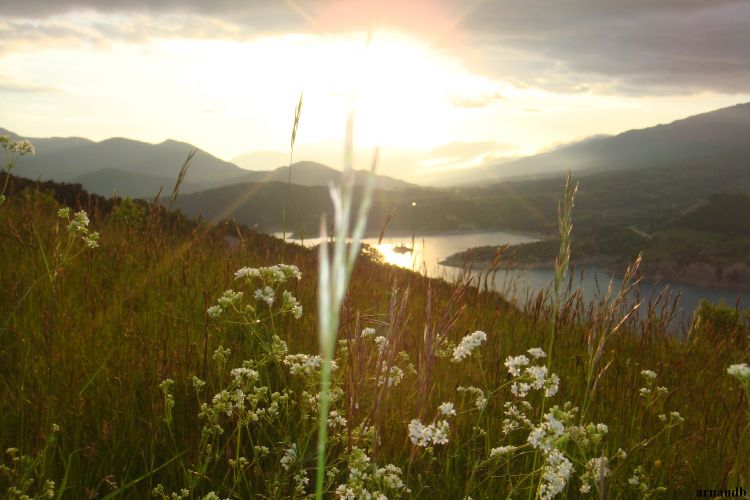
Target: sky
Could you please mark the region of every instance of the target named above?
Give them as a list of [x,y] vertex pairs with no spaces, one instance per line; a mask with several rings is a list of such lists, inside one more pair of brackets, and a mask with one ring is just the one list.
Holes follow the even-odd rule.
[[[416,181],[425,176],[540,151],[594,135],[646,127],[750,100],[750,2],[743,0],[502,0],[491,1],[375,0],[0,0],[0,126],[27,137],[80,136],[98,140],[119,136],[156,143],[169,138],[189,142],[227,161],[245,153],[270,150],[287,156],[295,107],[301,92],[305,93],[294,158],[321,161],[339,169],[347,116],[354,111],[357,168],[368,167],[373,148],[381,147],[381,172]],[[254,168],[275,168],[261,154]]]

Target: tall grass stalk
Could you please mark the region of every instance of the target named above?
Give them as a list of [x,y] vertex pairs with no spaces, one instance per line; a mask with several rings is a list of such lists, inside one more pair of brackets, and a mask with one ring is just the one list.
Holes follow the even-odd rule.
[[178,174],[178,176],[170,198],[169,210],[171,210],[178,196],[180,187],[184,180],[186,176],[191,163],[194,157],[197,152],[197,149],[192,149],[188,154]]
[[[329,259],[329,246],[326,242],[327,238],[327,226],[325,216],[322,217],[320,226],[321,238],[319,253],[318,317],[319,327],[319,340],[322,358],[321,384],[317,456],[316,499],[322,499],[325,471],[331,376],[331,363],[335,349],[341,306],[347,289],[353,266],[359,253],[371,203],[374,184],[374,172],[378,158],[377,149],[374,157],[371,170],[361,196],[359,206],[354,215],[354,202],[353,198],[355,177],[352,163],[353,145],[353,114],[350,114],[347,124],[344,157],[344,169],[342,173],[340,187],[329,186],[334,209],[333,252]],[[354,226],[350,234],[350,227],[353,221]]]
[[[290,193],[291,180],[292,164],[294,148],[299,122],[303,100],[303,93],[301,93],[296,107],[292,132],[290,140],[290,157],[288,169],[288,179],[285,203],[282,216],[283,234],[283,241],[286,241],[286,232],[287,226],[288,208]],[[283,256],[284,251],[282,248],[282,262],[284,261]]]
[[[560,238],[558,254],[556,258],[554,273],[554,289],[552,297],[552,304],[551,333],[547,350],[547,369],[551,369],[556,339],[559,327],[560,305],[562,298],[563,287],[568,270],[571,253],[572,212],[578,187],[578,183],[574,181],[572,172],[568,171],[566,178],[563,196],[557,208],[559,237]],[[546,407],[546,400],[542,398],[540,406],[539,416],[541,420],[545,413]],[[532,470],[535,471],[537,467],[537,461],[540,455],[538,451],[534,453]],[[540,473],[537,491],[538,495],[543,482],[543,477]],[[534,491],[530,487],[529,494],[529,499]]]
[[574,181],[572,174],[569,170],[566,179],[563,197],[558,206],[558,225],[560,241],[558,255],[555,262],[554,289],[554,294],[552,298],[552,330],[547,352],[548,356],[548,369],[552,362],[556,337],[558,332],[559,312],[563,285],[569,266],[571,251],[572,212],[578,187],[578,183]]

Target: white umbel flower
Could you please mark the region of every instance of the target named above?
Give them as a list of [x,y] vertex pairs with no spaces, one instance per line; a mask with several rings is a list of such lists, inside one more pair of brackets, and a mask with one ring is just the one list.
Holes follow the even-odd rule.
[[508,356],[504,364],[508,369],[508,371],[512,376],[517,377],[521,375],[522,367],[529,365],[530,361],[527,357],[523,355],[517,356]]
[[482,344],[487,339],[486,333],[481,331],[476,331],[463,338],[453,352],[453,362],[459,362],[465,358],[470,356],[474,350]]
[[730,366],[727,370],[727,374],[728,374],[736,378],[743,383],[750,383],[750,367],[745,363],[740,364],[734,364]]
[[456,415],[456,410],[455,412],[454,404],[451,402],[443,402],[439,407],[438,409],[440,413],[446,416],[452,416]]

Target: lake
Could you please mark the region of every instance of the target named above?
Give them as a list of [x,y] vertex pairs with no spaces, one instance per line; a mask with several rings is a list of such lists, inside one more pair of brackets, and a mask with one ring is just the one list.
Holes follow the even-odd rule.
[[[452,267],[443,266],[438,263],[450,255],[473,247],[508,244],[515,244],[536,241],[533,237],[505,232],[490,232],[433,234],[415,237],[412,252],[400,253],[394,250],[401,246],[412,248],[412,236],[387,236],[378,244],[378,238],[364,238],[364,242],[377,249],[383,256],[385,262],[404,268],[420,272],[429,276],[451,280],[462,270]],[[663,282],[653,283],[643,280],[640,287],[641,296],[647,298],[652,294],[657,294],[667,287],[673,292],[681,292],[680,309],[677,320],[681,322],[688,321],[701,299],[734,305],[739,297],[742,308],[750,305],[747,297],[737,290],[700,287]],[[527,296],[551,286],[554,274],[551,269],[498,271],[494,281],[494,288],[510,300],[516,300],[523,305]],[[576,274],[576,283],[580,282],[586,300],[595,300],[605,291],[610,279],[614,279],[614,290],[620,286],[621,280],[604,271],[589,266]],[[304,239],[305,246],[314,246],[320,242],[320,238]],[[477,276],[478,272],[474,270],[473,275]],[[274,236],[281,237],[280,233]]]

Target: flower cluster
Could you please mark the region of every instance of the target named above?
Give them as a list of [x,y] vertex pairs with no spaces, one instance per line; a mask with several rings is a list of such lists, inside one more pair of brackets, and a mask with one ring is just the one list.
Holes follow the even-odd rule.
[[739,380],[742,385],[746,386],[750,386],[750,367],[745,363],[740,364],[734,364],[730,366],[727,370],[727,374],[732,376]]
[[[322,364],[322,359],[319,355],[296,354],[292,354],[290,355],[286,355],[283,360],[284,365],[288,366],[289,370],[292,375],[299,375],[307,377],[317,373],[319,371]],[[331,367],[333,371],[338,367],[335,361],[331,361],[332,366]]]
[[283,308],[291,312],[292,316],[296,319],[300,319],[302,317],[303,309],[296,298],[290,292],[285,290],[282,295],[282,300]]
[[23,139],[16,141],[11,141],[9,137],[3,134],[0,138],[0,147],[10,153],[13,153],[19,156],[28,154],[35,155],[35,149],[33,145],[30,141]]
[[[289,392],[287,388],[279,392],[270,390],[268,386],[260,385],[260,373],[252,367],[253,363],[249,361],[244,361],[242,366],[232,369],[230,373],[231,378],[224,388],[215,394],[208,403],[202,403],[200,407],[199,418],[205,421],[202,431],[204,437],[220,435],[224,433],[223,422],[227,419],[235,419],[238,424],[246,425],[252,422],[257,422],[262,419],[273,421],[279,416],[282,405],[286,405],[289,399]],[[192,382],[196,391],[200,391],[205,385],[200,379],[194,378]],[[227,353],[221,352],[221,356],[213,356],[222,364],[226,362]]]
[[579,491],[585,494],[590,492],[592,483],[596,485],[604,483],[604,478],[610,474],[610,471],[608,467],[609,463],[607,458],[603,456],[590,459],[586,464],[585,470],[581,476],[581,485]]
[[447,420],[441,420],[435,423],[429,425],[425,425],[418,419],[412,419],[408,426],[409,438],[414,445],[422,447],[427,447],[433,445],[445,444],[449,443],[448,434],[450,430],[450,426]]
[[657,375],[654,371],[648,370],[641,370],[641,375],[645,378],[646,385],[638,390],[641,397],[648,397],[653,394],[657,396],[660,395],[665,395],[668,391],[667,387],[660,386],[656,386],[655,382]]
[[291,279],[301,279],[301,274],[297,266],[282,264],[273,266],[256,268],[244,267],[235,272],[236,279],[243,281],[245,285],[253,286],[257,285],[256,280],[261,283],[252,291],[252,298],[256,301],[242,305],[244,292],[239,292],[229,289],[217,300],[217,304],[209,307],[206,313],[212,318],[218,318],[227,311],[233,310],[240,315],[245,324],[254,325],[261,321],[259,306],[267,306],[271,315],[282,314],[290,314],[296,319],[302,318],[303,308],[299,302],[290,291],[284,290],[281,294],[280,307],[271,310],[275,304],[279,304],[278,295],[278,289],[280,285]]
[[516,450],[517,447],[512,445],[503,446],[490,449],[490,457],[492,458],[504,456],[509,454]]
[[290,447],[285,450],[284,454],[280,460],[280,463],[283,468],[288,471],[291,467],[297,460],[297,449],[296,444],[292,444]]
[[480,331],[476,331],[463,338],[453,352],[453,362],[460,362],[465,358],[471,356],[472,352],[482,344],[487,338],[485,332]]
[[389,372],[387,377],[384,375],[380,375],[378,381],[378,385],[381,386],[385,385],[387,387],[395,387],[399,385],[403,379],[405,374],[403,370],[399,367],[394,365],[390,367]]
[[453,402],[444,402],[439,406],[438,410],[442,415],[449,416],[454,416],[457,414],[456,413]]
[[[537,365],[530,365],[531,360],[524,355],[506,357],[505,366],[507,367],[509,374],[515,378],[511,386],[511,392],[517,397],[524,398],[530,390],[544,390],[545,397],[551,397],[555,395],[559,388],[559,377],[553,373],[549,374],[547,366]],[[539,348],[533,348],[528,351],[534,359],[539,359],[547,355]]]
[[353,447],[349,460],[349,471],[346,483],[338,485],[335,491],[336,496],[342,500],[355,500],[363,498],[374,499],[383,499],[395,497],[411,492],[403,482],[401,468],[388,463],[385,467],[378,467],[372,463],[370,458],[360,447]]
[[475,407],[480,410],[483,410],[486,406],[488,401],[483,390],[479,388],[471,386],[467,387],[460,386],[457,388],[457,392],[462,393],[466,393],[474,397]]
[[243,279],[250,283],[253,279],[258,279],[267,285],[281,284],[290,279],[301,279],[301,273],[297,266],[282,264],[272,266],[256,268],[244,267],[235,272],[235,279]]
[[559,447],[564,443],[566,430],[563,421],[571,415],[562,411],[558,407],[554,407],[544,415],[544,421],[532,430],[526,441],[534,448],[540,451],[544,457],[545,461],[542,471],[542,478],[539,489],[539,497],[543,499],[550,499],[563,491],[574,467]]
[[99,236],[99,232],[90,231],[88,227],[90,221],[86,212],[82,210],[75,213],[71,219],[70,214],[70,209],[66,207],[61,209],[57,213],[58,217],[62,218],[68,221],[68,231],[70,236],[76,238],[80,238],[88,248],[94,248],[98,247]]

